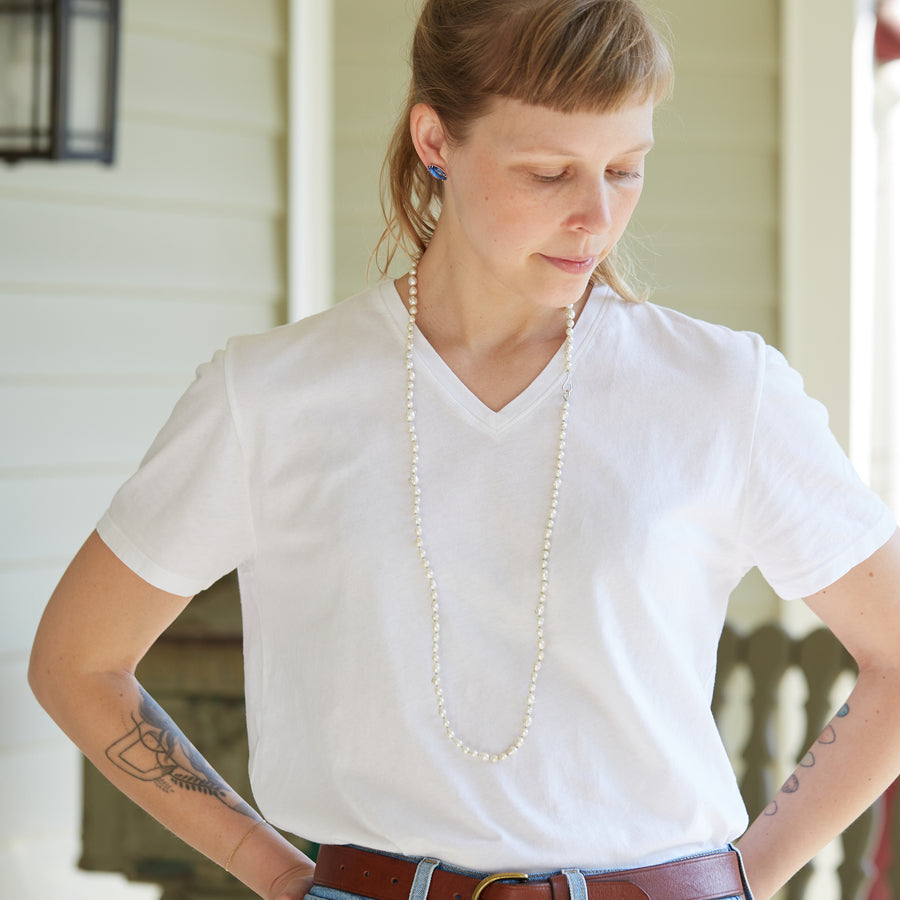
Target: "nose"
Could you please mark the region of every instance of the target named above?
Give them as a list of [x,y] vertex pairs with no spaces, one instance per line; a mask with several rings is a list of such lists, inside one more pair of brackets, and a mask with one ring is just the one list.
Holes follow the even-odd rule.
[[576,200],[575,211],[570,218],[571,225],[576,228],[594,234],[606,234],[610,229],[612,224],[610,188],[604,179],[579,191]]

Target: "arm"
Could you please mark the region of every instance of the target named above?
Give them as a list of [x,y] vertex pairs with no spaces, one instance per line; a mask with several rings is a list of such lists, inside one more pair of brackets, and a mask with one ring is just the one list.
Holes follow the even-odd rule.
[[825,845],[850,824],[894,781],[900,771],[900,636],[900,531],[883,548],[828,588],[805,600],[850,652],[859,666],[859,678],[850,696],[770,804],[738,842],[756,900],[766,900]]
[[94,532],[76,556],[50,600],[38,630],[31,657],[28,679],[36,697],[58,724],[110,781],[177,835],[220,865],[230,864],[229,871],[267,900],[298,900],[305,895],[313,868],[311,861],[260,820],[259,815],[233,791],[207,763],[168,716],[139,685],[133,672],[152,643],[186,606],[189,600],[153,588],[125,567]]

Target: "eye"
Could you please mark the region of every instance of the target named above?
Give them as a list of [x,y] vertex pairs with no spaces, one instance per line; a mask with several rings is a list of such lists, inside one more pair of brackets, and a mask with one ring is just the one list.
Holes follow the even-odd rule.
[[561,181],[567,174],[567,170],[561,170],[563,171],[551,172],[532,172],[532,177],[540,183],[547,184]]
[[643,172],[636,170],[609,169],[608,171],[611,176],[617,179],[624,180],[640,180],[643,176]]

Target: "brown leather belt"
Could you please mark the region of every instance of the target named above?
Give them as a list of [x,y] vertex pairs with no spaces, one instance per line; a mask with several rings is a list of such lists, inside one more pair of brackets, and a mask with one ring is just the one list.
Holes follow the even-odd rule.
[[[722,898],[743,896],[743,884],[737,855],[733,850],[715,853],[652,866],[585,876],[589,900],[717,900]],[[416,862],[350,846],[322,845],[316,861],[315,884],[378,900],[408,900],[417,868]],[[569,900],[568,882],[564,874],[555,874],[540,880],[524,881],[527,875],[516,873],[500,873],[483,879],[440,868],[433,872],[426,900]]]

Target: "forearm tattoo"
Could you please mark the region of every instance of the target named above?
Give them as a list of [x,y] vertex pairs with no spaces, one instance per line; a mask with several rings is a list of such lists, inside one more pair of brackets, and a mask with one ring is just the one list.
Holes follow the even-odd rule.
[[[801,778],[803,769],[810,769],[816,765],[816,754],[818,745],[828,746],[835,743],[837,739],[837,733],[833,724],[828,724],[816,740],[816,745],[804,757],[799,764],[798,770],[790,776],[781,788],[781,793],[790,794],[798,792],[802,785]],[[765,816],[774,816],[778,811],[778,802],[775,798],[764,811]],[[849,706],[845,703],[836,714],[836,719],[846,718],[850,711]]]
[[138,714],[131,713],[133,727],[119,738],[106,749],[106,756],[118,769],[139,780],[152,783],[164,792],[172,793],[179,789],[213,797],[235,811],[254,819],[259,818],[254,810],[235,793],[211,767],[165,712],[141,687]]

